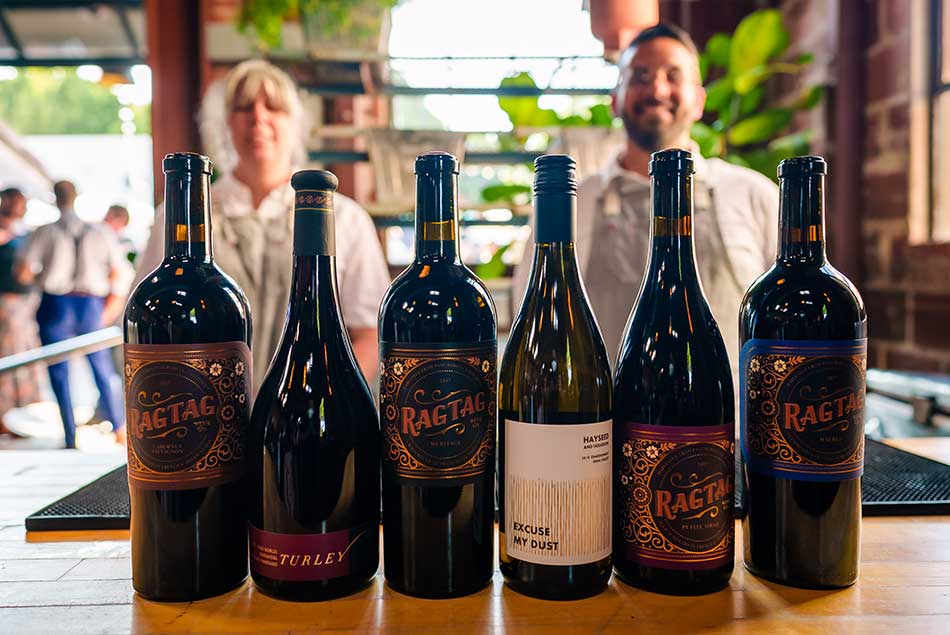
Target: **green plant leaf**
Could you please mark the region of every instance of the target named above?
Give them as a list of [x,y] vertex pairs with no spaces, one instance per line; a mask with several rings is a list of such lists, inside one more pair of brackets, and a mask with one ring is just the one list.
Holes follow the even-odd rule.
[[785,155],[781,158],[786,158],[804,155],[808,153],[810,147],[811,131],[803,131],[779,137],[771,141],[768,145],[768,150],[780,154]]
[[704,54],[700,54],[699,59],[699,64],[700,76],[701,82],[705,83],[708,73],[709,68],[709,64],[708,57]]
[[727,133],[727,138],[730,145],[741,146],[768,141],[789,124],[793,114],[790,109],[781,108],[768,110],[751,116],[735,124]]
[[773,58],[779,55],[788,47],[790,36],[783,23],[781,11],[776,9],[754,11],[743,19],[736,28],[730,49],[729,73],[737,77],[749,69],[765,64]]
[[257,37],[258,46],[268,49],[276,48],[282,45],[282,25],[286,19],[298,13],[299,7],[298,0],[243,0],[238,17],[238,28],[242,33],[246,33],[249,27],[253,27]]
[[821,100],[825,93],[825,87],[820,85],[815,85],[806,90],[797,98],[792,107],[798,110],[809,110],[815,107]]
[[[560,119],[553,110],[539,108],[537,97],[498,97],[499,106],[508,116],[513,126],[518,127],[526,126],[539,127],[557,125]],[[516,75],[504,78],[500,83],[500,87],[538,87],[529,73],[521,72]]]
[[759,65],[743,72],[735,78],[734,85],[736,92],[741,95],[745,95],[758,86],[769,77],[775,73],[774,69],[767,65]]
[[610,105],[606,104],[596,104],[590,108],[590,124],[593,126],[612,127],[613,123],[613,114]]
[[810,53],[803,53],[795,58],[794,63],[804,66],[809,64],[814,61],[814,54]]
[[691,132],[691,137],[699,145],[701,156],[706,157],[719,156],[722,152],[722,134],[711,127],[701,122],[697,122],[692,125]]
[[741,97],[739,112],[739,117],[745,117],[749,115],[757,109],[761,103],[764,93],[764,87],[760,85],[752,89]]
[[709,64],[723,68],[728,68],[730,59],[730,51],[732,44],[732,37],[723,33],[716,33],[711,36],[707,42],[704,54]]
[[480,264],[475,267],[475,274],[482,280],[494,278],[500,278],[504,276],[507,268],[502,259],[502,257],[510,246],[510,244],[499,247],[488,262]]
[[519,184],[495,184],[484,187],[481,192],[481,197],[486,203],[503,202],[514,204],[521,204],[526,203],[530,199],[531,187],[527,185]]
[[706,86],[706,109],[712,111],[719,113],[723,112],[729,106],[731,98],[734,92],[733,87],[733,81],[731,76],[727,76],[712,82]]

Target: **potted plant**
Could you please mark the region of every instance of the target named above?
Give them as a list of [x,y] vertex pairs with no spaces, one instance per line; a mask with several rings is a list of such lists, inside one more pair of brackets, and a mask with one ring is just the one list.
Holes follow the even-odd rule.
[[[700,58],[700,64],[707,94],[704,122],[694,124],[691,134],[705,157],[715,156],[756,170],[775,180],[777,164],[783,159],[809,153],[809,136],[808,131],[786,134],[796,112],[813,108],[821,101],[825,87],[817,85],[807,87],[795,98],[776,105],[765,103],[765,80],[778,75],[800,75],[813,60],[813,55],[804,53],[791,60],[782,59],[791,41],[779,9],[756,10],[741,21],[732,35],[717,33],[710,38]],[[717,77],[709,82],[710,75]]]
[[243,0],[239,18],[239,27],[243,32],[252,27],[256,33],[259,47],[265,50],[279,48],[282,43],[282,26],[287,21],[299,20],[307,47],[312,57],[322,59],[360,59],[386,53],[390,28],[390,12],[399,0]]

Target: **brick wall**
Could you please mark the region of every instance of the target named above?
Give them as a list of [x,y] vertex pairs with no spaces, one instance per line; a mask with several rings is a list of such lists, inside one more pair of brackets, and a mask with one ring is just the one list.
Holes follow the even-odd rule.
[[950,244],[909,245],[909,184],[907,170],[911,152],[927,152],[926,148],[910,147],[910,119],[911,11],[924,9],[924,3],[905,0],[867,0],[867,96],[865,108],[865,148],[863,160],[863,201],[864,277],[863,292],[870,316],[871,354],[870,364],[890,368],[950,372]]
[[[851,18],[865,21],[865,68],[864,131],[862,165],[861,237],[832,236],[829,241],[858,240],[862,242],[860,289],[868,309],[870,342],[869,365],[886,368],[950,373],[950,244],[909,245],[909,185],[908,168],[911,151],[910,122],[911,11],[925,9],[923,0],[866,0],[863,13]],[[838,0],[783,0],[780,4],[793,38],[792,49],[816,53],[815,76],[833,82]],[[835,98],[856,98],[849,95],[836,95],[832,86],[827,101],[818,111],[801,116],[795,125],[815,130],[814,152],[840,155],[831,161],[853,160],[853,150],[839,147],[835,153],[834,132],[828,116]],[[914,152],[927,152],[926,148],[914,148]]]

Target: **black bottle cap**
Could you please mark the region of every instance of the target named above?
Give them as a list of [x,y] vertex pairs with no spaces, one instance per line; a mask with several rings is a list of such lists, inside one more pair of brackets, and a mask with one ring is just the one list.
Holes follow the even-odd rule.
[[291,181],[291,185],[294,190],[337,191],[339,183],[337,176],[331,172],[323,170],[302,170],[293,174]]
[[783,160],[778,167],[778,174],[779,178],[790,176],[798,176],[823,175],[827,174],[827,163],[823,157],[819,156],[801,156]]
[[689,151],[681,149],[669,149],[655,152],[651,155],[651,159],[649,163],[649,174],[652,176],[656,174],[669,173],[683,173],[690,174],[694,173],[694,165],[691,153]]
[[163,160],[163,172],[167,174],[177,172],[212,174],[212,162],[208,157],[195,153],[186,152],[166,154]]
[[571,156],[559,154],[545,154],[535,159],[534,166],[535,166],[534,191],[535,195],[542,194],[576,194],[577,189],[576,172],[576,162]]
[[416,157],[414,173],[417,175],[434,175],[450,173],[458,175],[459,171],[459,162],[452,154],[444,152],[429,152]]

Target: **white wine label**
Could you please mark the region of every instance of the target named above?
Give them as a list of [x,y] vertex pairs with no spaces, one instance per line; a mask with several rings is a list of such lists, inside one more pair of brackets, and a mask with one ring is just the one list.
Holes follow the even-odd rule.
[[584,424],[555,425],[527,423],[505,420],[505,545],[508,556],[532,563],[551,565],[580,565],[598,561],[611,554],[612,421]]

